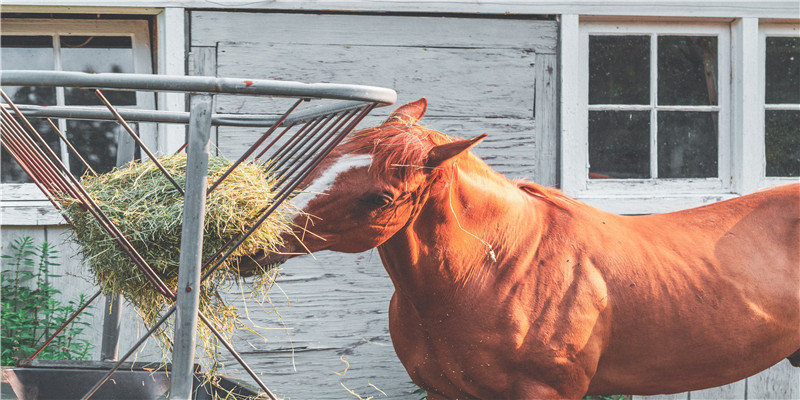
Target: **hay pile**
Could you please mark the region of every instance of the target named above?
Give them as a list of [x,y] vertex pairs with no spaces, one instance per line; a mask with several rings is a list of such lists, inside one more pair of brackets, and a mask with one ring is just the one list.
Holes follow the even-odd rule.
[[[105,174],[82,177],[82,184],[100,207],[168,286],[173,291],[177,285],[183,206],[183,197],[152,162],[134,162]],[[65,212],[73,223],[73,231],[76,241],[83,246],[82,255],[99,283],[107,293],[119,293],[137,309],[146,324],[151,325],[160,318],[160,314],[172,305],[172,301],[159,294],[131,260],[102,228],[92,215],[71,198],[61,198]],[[207,197],[203,255],[202,260],[208,259],[235,234],[246,232],[259,217],[258,212],[272,203],[274,180],[266,173],[263,165],[256,163],[243,163],[219,186]],[[209,318],[215,321],[217,328],[229,336],[236,326],[239,316],[238,310],[224,302],[220,292],[229,277],[238,277],[237,269],[240,258],[264,249],[272,249],[281,244],[280,235],[290,231],[290,206],[284,203],[232,254],[202,286],[200,296],[200,310]],[[182,154],[158,159],[181,187],[185,187],[186,154]],[[213,182],[227,170],[231,162],[221,157],[209,157],[209,182]],[[211,335],[200,323],[198,342],[203,343],[208,354],[213,354]],[[165,340],[172,332],[170,327],[161,331],[160,339]],[[261,272],[269,276],[269,268]]]

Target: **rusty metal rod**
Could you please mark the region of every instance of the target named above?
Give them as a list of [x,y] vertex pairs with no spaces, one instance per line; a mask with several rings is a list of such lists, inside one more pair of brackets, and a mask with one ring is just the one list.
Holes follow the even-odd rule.
[[270,399],[277,400],[276,396],[271,392],[255,373],[247,364],[240,355],[224,337],[205,316],[203,313],[198,311],[198,315],[200,319],[212,332],[223,345],[239,363],[264,392],[265,392]]
[[94,91],[96,95],[114,115],[118,121],[140,147],[148,156],[151,160],[161,171],[170,182],[171,182],[181,195],[184,195],[184,191],[171,175],[157,159],[155,155],[153,154],[127,122],[106,98],[99,89],[95,89]]
[[71,143],[67,138],[52,121],[49,117],[45,120],[47,120],[51,127],[74,154],[84,165],[93,175],[97,175],[97,173],[74,147]]
[[228,177],[230,173],[250,156],[286,119],[298,106],[307,99],[300,98],[283,114],[281,118],[256,141],[243,155],[235,162],[207,189],[206,194],[210,194],[216,187]]
[[[329,118],[329,116],[323,116],[316,118],[308,124],[298,131],[282,145],[278,149],[270,158],[275,162],[283,159],[284,155],[294,147],[298,141],[307,134],[306,131],[313,131],[321,123]],[[270,167],[274,167],[274,164]]]
[[[325,120],[312,131],[300,137],[298,134],[299,139],[293,147],[277,157],[276,155],[277,161],[271,170],[280,170],[285,165],[290,162],[295,155],[299,152],[313,139],[315,140],[309,148],[312,148],[315,143],[323,138],[329,133],[331,128],[337,125],[340,120],[349,113],[352,114],[352,112],[348,112],[339,114],[326,116]],[[330,124],[333,121],[338,118],[337,122]],[[319,135],[317,134],[321,131],[325,132]]]
[[276,196],[271,206],[261,214],[261,216],[248,231],[241,235],[239,238],[213,266],[208,269],[201,279],[203,281],[213,274],[214,271],[254,232],[279,205],[291,195],[294,190],[310,173],[333,148],[370,112],[376,104],[372,103],[364,107],[356,119],[349,124],[347,128],[341,131],[325,148],[323,152],[319,154],[286,186],[281,189]]
[[81,313],[102,293],[102,289],[100,289],[71,316],[64,324],[43,343],[32,355],[25,359],[29,361],[33,359],[61,333],[66,327],[72,323],[75,318]]
[[104,377],[93,386],[82,398],[82,400],[87,400],[96,393],[99,389],[120,367],[162,324],[176,311],[176,305],[173,304],[165,313],[157,323],[146,332],[133,346],[126,354],[122,356],[112,368],[108,371]]
[[44,148],[50,155],[58,169],[66,175],[80,194],[80,197],[74,197],[83,203],[87,203],[92,206],[86,208],[98,221],[101,225],[131,258],[137,266],[148,278],[156,287],[157,291],[174,299],[175,295],[168,289],[166,285],[116,226],[105,214],[98,205],[85,190],[56,155],[26,118],[2,90],[0,90],[0,94],[23,122],[32,136],[37,137],[40,141],[44,143]]
[[71,188],[65,177],[56,171],[51,161],[37,145],[30,138],[24,131],[20,125],[10,115],[7,111],[3,110],[2,115],[5,122],[4,127],[6,130],[6,138],[7,144],[15,148],[20,164],[24,164],[34,173],[30,176],[34,180],[39,180],[45,188],[52,192],[58,192],[67,194],[71,194]]
[[[61,207],[51,194],[50,190],[45,187],[40,178],[34,177],[34,173],[29,167],[29,166],[22,162],[20,162],[20,156],[15,155],[15,150],[9,147],[8,143],[3,139],[4,135],[0,135],[0,144],[7,149],[9,153],[15,158],[20,166],[26,173],[31,179],[33,182],[46,197],[57,210],[61,210]],[[64,214],[60,214],[66,219],[67,223],[71,223],[70,219]]]

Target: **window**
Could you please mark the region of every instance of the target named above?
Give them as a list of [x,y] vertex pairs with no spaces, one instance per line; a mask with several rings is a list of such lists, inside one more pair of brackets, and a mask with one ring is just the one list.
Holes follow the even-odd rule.
[[[4,69],[142,73],[152,73],[149,21],[145,20],[101,19],[48,19],[3,17],[1,27],[2,65]],[[3,148],[0,158],[0,196],[4,224],[50,224],[63,222],[44,196]],[[130,139],[114,121],[69,121],[54,119],[54,124],[82,154],[94,169],[106,171],[116,165],[118,143],[125,143],[124,148],[130,152],[135,151]],[[16,87],[2,86],[3,90],[18,104],[103,106],[91,91],[67,88],[37,87]],[[72,172],[79,176],[86,168],[67,149],[46,120],[33,118],[31,122],[43,135],[51,147]],[[104,93],[114,105],[154,107],[155,97],[151,94],[107,91]],[[143,140],[155,150],[157,137],[154,124],[140,124],[135,127]]]
[[[127,73],[151,71],[148,38],[148,26],[146,21],[92,20],[52,20],[4,19],[2,29],[2,64],[4,69],[34,69],[91,72],[118,72]],[[59,120],[56,125],[87,160],[96,171],[107,171],[116,165],[116,154],[119,131],[116,122],[65,121]],[[103,105],[91,91],[71,88],[35,87],[13,87],[3,86],[3,90],[18,104],[57,105]],[[45,119],[34,119],[37,130],[45,135],[49,144],[73,173],[79,176],[86,168],[68,150]],[[31,181],[11,157],[3,149],[1,183],[26,183]],[[113,105],[132,106],[153,101],[151,96],[119,91],[105,93]]]
[[[663,211],[691,206],[730,197],[731,179],[730,84],[730,25],[726,23],[624,23],[590,22],[578,25],[574,48],[577,82],[563,87],[567,77],[562,77],[562,102],[574,101],[575,116],[562,129],[562,187],[568,194],[609,210],[628,213]],[[570,73],[567,67],[561,73]]]
[[584,25],[581,36],[581,47],[588,56],[585,62],[586,135],[588,139],[586,178],[586,189],[614,188],[616,184],[633,182],[643,184],[651,191],[653,187],[666,186],[671,191],[677,187],[698,186],[705,190],[723,190],[725,186],[721,177],[728,174],[722,154],[727,150],[728,59],[727,55],[729,32],[726,26],[705,26],[693,27],[662,25],[597,25]]
[[764,178],[762,187],[782,183],[787,180],[797,181],[800,176],[800,34],[797,26],[774,24],[761,27],[759,37],[760,66],[764,77],[762,89],[763,94],[764,164]]

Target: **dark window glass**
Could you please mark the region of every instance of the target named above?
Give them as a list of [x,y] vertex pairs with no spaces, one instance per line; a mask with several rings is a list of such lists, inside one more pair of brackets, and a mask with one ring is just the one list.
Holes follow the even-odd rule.
[[[0,39],[0,63],[3,69],[12,70],[52,70],[54,65],[53,40],[51,36],[25,36],[3,35]],[[56,105],[56,92],[54,87],[31,86],[25,87],[3,85],[2,90],[17,104],[50,105]],[[0,180],[4,183],[32,183],[28,176],[8,151],[3,147],[0,156]],[[29,122],[43,135],[45,140],[55,152],[59,154],[57,138],[45,120],[32,118]]]
[[650,36],[589,36],[589,104],[650,104]]
[[800,103],[800,37],[766,37],[766,61],[765,66],[766,82],[765,101],[769,104],[795,104]]
[[[61,47],[62,69],[66,71],[75,71],[95,73],[134,73],[134,66],[132,44],[131,38],[126,36],[61,36]],[[100,105],[104,104],[95,95],[92,90],[65,88],[66,105]],[[115,91],[105,90],[104,94],[114,106],[131,106],[136,104],[135,92],[126,91]]]
[[766,172],[767,176],[785,177],[789,176],[796,177],[800,176],[800,111],[765,110],[765,138]]
[[590,178],[650,178],[650,115],[648,111],[589,111],[589,146]]
[[658,75],[658,105],[718,105],[717,84],[717,37],[682,36],[659,36],[657,53]]
[[658,112],[658,139],[657,143],[658,163],[658,178],[705,178],[718,176],[717,114],[712,112]]

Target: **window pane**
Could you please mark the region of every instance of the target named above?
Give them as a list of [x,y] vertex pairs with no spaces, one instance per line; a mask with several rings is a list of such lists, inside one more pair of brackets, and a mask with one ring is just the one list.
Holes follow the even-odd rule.
[[590,178],[598,179],[605,178],[650,178],[650,113],[646,111],[589,111],[589,146]]
[[765,137],[766,171],[767,176],[795,177],[800,176],[800,111],[765,110]]
[[589,104],[650,104],[650,36],[589,36]]
[[766,63],[765,67],[766,79],[766,91],[765,95],[766,103],[777,104],[800,103],[800,37],[766,37]]
[[[132,44],[131,38],[126,36],[61,36],[61,47],[62,69],[66,71],[76,71],[98,73],[134,73],[134,66]],[[65,88],[66,105],[102,105],[101,101],[94,95],[93,90]],[[103,93],[114,106],[136,105],[135,92],[105,90]]]
[[717,121],[718,115],[714,112],[659,112],[658,117],[658,174],[660,178],[695,178],[714,177],[718,176]]
[[682,36],[658,36],[658,105],[718,105],[717,90],[717,37]]
[[[53,40],[51,36],[21,36],[3,35],[0,41],[2,48],[0,52],[0,62],[3,69],[30,70],[52,70],[54,65],[54,51],[52,46]],[[5,86],[1,87],[16,104],[56,105],[56,92],[54,87],[25,86]],[[3,148],[0,154],[0,183],[28,183],[32,182],[13,157]],[[31,118],[30,122],[44,137],[48,144],[58,155],[59,151],[56,135],[51,131],[47,122],[41,119]]]
[[[116,166],[117,137],[119,132],[127,135],[116,122],[108,121],[92,121],[70,120],[67,123],[67,137],[73,145],[94,170],[99,173],[107,172]],[[81,176],[87,169],[77,157],[70,152],[70,169],[74,175]],[[135,124],[131,124],[135,130]]]

